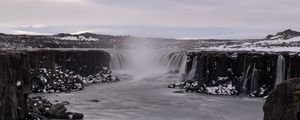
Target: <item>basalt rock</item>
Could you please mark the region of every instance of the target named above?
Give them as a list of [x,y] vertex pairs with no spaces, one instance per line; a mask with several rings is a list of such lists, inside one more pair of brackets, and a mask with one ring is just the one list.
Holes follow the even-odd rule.
[[68,92],[82,90],[84,86],[93,83],[104,82],[119,81],[116,77],[112,76],[109,67],[110,56],[107,52],[99,50],[41,50],[37,51],[31,51],[27,52],[30,60],[31,72],[33,85],[32,90],[34,92]]
[[28,103],[28,111],[29,111],[25,119],[31,120],[48,119],[83,119],[84,115],[81,113],[67,112],[67,108],[66,108],[64,103],[65,101],[61,103],[52,104],[51,102],[44,98],[40,96],[36,96],[36,97],[29,98]]
[[3,120],[20,120],[24,119],[24,115],[27,111],[27,106],[26,102],[27,102],[28,93],[30,93],[31,84],[29,72],[28,70],[29,66],[28,62],[29,62],[27,57],[26,54],[19,52],[1,52],[0,50],[0,119]]
[[[192,52],[188,54],[187,67],[187,74],[191,73],[193,66],[195,66],[195,74],[191,77],[184,77],[184,79],[177,87],[183,88],[189,90],[211,94],[234,95],[248,95],[260,97],[267,96],[269,92],[273,90],[275,85],[283,80],[300,77],[300,72],[298,68],[300,67],[300,56],[296,53],[288,53],[280,52],[282,53],[262,52],[245,52],[241,51],[237,52],[225,51],[226,52],[216,51],[204,51],[200,52]],[[197,63],[192,61],[197,60]]]
[[[83,86],[91,83],[104,82],[118,81],[118,78],[112,76],[109,67],[110,56],[107,52],[99,50],[35,50],[31,51],[23,50],[7,50],[3,51],[0,51],[0,120],[23,120],[28,112],[27,101],[29,92],[69,92],[83,89]],[[29,108],[30,111],[36,111],[31,113],[37,116],[40,116],[40,114],[44,114],[49,109],[53,106],[49,103],[45,103],[42,108],[46,109],[35,108]],[[82,116],[82,114],[76,114],[65,112],[65,114],[61,115],[62,118],[70,117],[74,118]],[[31,104],[29,99],[28,104]]]
[[287,80],[278,85],[276,88],[267,98],[263,108],[264,114],[264,120],[299,120],[300,118],[300,92],[300,79],[296,77],[296,79]]

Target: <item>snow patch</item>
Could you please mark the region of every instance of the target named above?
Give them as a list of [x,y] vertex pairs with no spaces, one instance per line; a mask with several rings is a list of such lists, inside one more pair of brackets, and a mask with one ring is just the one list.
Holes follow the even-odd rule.
[[73,36],[59,37],[55,37],[56,39],[65,40],[82,41],[98,41],[99,39],[98,38],[88,37],[88,38],[84,36],[80,35],[81,36]]

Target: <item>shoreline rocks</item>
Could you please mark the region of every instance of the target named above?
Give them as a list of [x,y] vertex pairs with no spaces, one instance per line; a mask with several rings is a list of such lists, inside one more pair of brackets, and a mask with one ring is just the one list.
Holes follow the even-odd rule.
[[[93,83],[104,82],[115,82],[120,80],[112,75],[110,69],[106,66],[109,66],[110,54],[102,50],[48,50],[34,50],[30,51],[26,50],[6,50],[0,51],[0,109],[0,118],[7,120],[23,120],[28,112],[27,101],[28,97],[31,92],[70,92],[80,90],[85,86]],[[36,116],[39,116],[47,110],[43,108],[38,109],[32,108],[34,114],[37,112]],[[76,117],[81,115],[61,111],[65,114],[57,117]],[[43,106],[50,109],[52,105],[46,102]]]
[[[190,52],[187,56],[187,63],[186,72],[183,76],[182,80],[177,83],[181,83],[177,87],[185,89],[188,91],[199,92],[210,94],[219,95],[247,95],[255,97],[265,97],[273,90],[276,83],[279,83],[283,80],[300,77],[299,66],[300,66],[299,62],[300,58],[299,54],[293,54],[285,52],[279,53],[258,52],[228,51],[202,51],[200,52]],[[174,85],[169,85],[170,88],[174,87]]]
[[27,114],[25,119],[28,120],[36,120],[43,119],[41,120],[48,119],[83,119],[84,115],[81,113],[67,112],[64,102],[60,103],[52,104],[51,102],[44,98],[40,96],[36,96],[36,97],[29,98],[27,104],[28,102],[28,114]]
[[271,92],[267,98],[263,107],[264,115],[264,120],[299,120],[300,118],[300,93],[300,78],[296,78],[294,79],[286,80],[277,86],[274,91]]

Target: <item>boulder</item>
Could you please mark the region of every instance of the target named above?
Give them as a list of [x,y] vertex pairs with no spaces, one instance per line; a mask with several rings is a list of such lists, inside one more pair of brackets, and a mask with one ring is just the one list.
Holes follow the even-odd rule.
[[31,120],[40,119],[44,120],[51,119],[83,119],[84,115],[82,113],[68,112],[65,106],[71,104],[67,101],[65,101],[61,103],[53,104],[45,98],[40,96],[35,96],[37,97],[30,97],[27,103],[28,103],[28,109],[29,111],[27,115],[26,114],[26,119]]
[[265,103],[263,107],[264,115],[264,120],[299,120],[300,118],[300,78],[296,78],[294,79],[286,80],[277,86],[276,86],[275,90],[271,92],[267,98]]
[[64,105],[64,104],[59,103],[54,105],[53,106],[49,111],[51,118],[59,118],[65,115],[65,114],[67,110]]

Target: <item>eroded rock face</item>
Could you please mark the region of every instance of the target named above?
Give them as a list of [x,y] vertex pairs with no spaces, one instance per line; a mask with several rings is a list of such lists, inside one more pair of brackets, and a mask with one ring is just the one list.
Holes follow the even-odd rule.
[[28,60],[26,54],[22,53],[13,53],[1,52],[0,50],[0,119],[3,120],[23,120],[24,116],[24,113],[28,112],[27,111],[27,106],[26,102],[28,95],[30,91],[31,85],[30,77],[28,69],[29,67]]
[[[109,67],[110,56],[108,52],[97,50],[48,50],[26,51],[18,50],[20,51],[0,51],[0,120],[23,120],[25,116],[28,112],[27,105],[28,94],[33,90],[33,92],[59,92],[74,91],[82,89],[84,85],[91,83],[117,81],[118,79],[112,76]],[[59,118],[64,118],[69,117],[76,118],[80,114],[74,114],[66,112],[61,116],[56,116]]]
[[296,79],[287,80],[278,85],[274,91],[267,98],[263,108],[264,114],[264,120],[299,120],[300,118],[300,92],[300,78],[296,78]]
[[111,71],[109,68],[110,56],[107,52],[99,50],[90,50],[86,51],[82,50],[43,50],[39,51],[33,51],[27,53],[29,57],[30,61],[32,80],[33,84],[32,85],[32,92],[44,92],[48,93],[59,92],[68,92],[82,90],[84,86],[92,83],[107,82],[111,82],[118,81],[118,79],[111,75]]
[[40,96],[35,96],[37,97],[32,97],[28,99],[28,114],[27,114],[25,119],[28,120],[37,120],[56,119],[81,119],[85,116],[82,113],[68,112],[66,107],[65,106],[65,105],[69,105],[67,101],[65,101],[61,103],[56,103],[54,104],[47,100],[47,99]]
[[[274,88],[275,84],[287,79],[300,77],[300,73],[299,69],[300,65],[300,56],[295,53],[288,53],[252,52],[247,52],[239,51],[241,52],[227,51],[204,51],[200,52],[192,52],[188,54],[187,69],[187,75],[184,76],[189,76],[192,71],[193,65],[195,69],[193,77],[184,77],[182,82],[180,82],[176,85],[171,85],[169,86],[183,88],[188,91],[199,92],[210,94],[221,95],[247,95],[259,97],[263,97],[269,94]],[[196,60],[198,62],[192,62]]]

